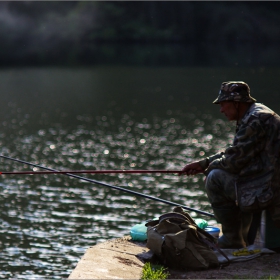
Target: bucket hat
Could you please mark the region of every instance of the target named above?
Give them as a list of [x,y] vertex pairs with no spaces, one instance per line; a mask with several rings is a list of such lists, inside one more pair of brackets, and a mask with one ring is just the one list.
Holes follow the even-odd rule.
[[226,82],[222,82],[218,97],[213,101],[214,104],[218,104],[223,101],[234,101],[239,102],[254,103],[257,101],[250,94],[250,89],[247,83],[240,81],[230,81]]

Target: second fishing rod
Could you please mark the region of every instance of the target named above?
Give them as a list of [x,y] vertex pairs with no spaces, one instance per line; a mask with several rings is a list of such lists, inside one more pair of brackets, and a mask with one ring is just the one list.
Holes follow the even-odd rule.
[[[74,174],[68,173],[61,173],[64,175],[75,178],[92,183],[100,185],[114,189],[122,191],[138,196],[146,198],[152,200],[160,202],[174,206],[179,206],[183,208],[184,209],[198,213],[206,216],[213,217],[214,217],[214,215],[210,213],[192,208],[159,198],[147,195],[130,190],[120,187],[111,185],[106,183],[91,179],[79,176]],[[54,169],[35,164],[25,161],[2,155],[0,155],[0,158],[2,158],[10,160],[28,165],[34,167],[46,170],[53,172],[58,172],[60,171]]]

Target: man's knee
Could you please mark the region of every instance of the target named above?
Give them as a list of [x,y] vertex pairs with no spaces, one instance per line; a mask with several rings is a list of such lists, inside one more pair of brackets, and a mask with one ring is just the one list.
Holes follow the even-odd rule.
[[211,203],[215,201],[215,200],[219,201],[223,200],[228,201],[235,201],[235,185],[236,177],[232,174],[220,169],[213,169],[208,175],[206,179],[206,185],[205,183],[206,192]]
[[213,169],[208,175],[206,179],[205,187],[207,192],[213,192],[217,191],[220,187],[221,181],[222,183],[222,179],[224,176],[223,171],[219,169]]

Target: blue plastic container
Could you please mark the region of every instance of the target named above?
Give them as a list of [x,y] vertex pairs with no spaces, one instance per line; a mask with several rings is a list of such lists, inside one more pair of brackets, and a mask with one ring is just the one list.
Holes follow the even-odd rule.
[[140,223],[142,224],[137,224],[132,227],[130,231],[130,234],[132,238],[132,240],[139,241],[143,241],[147,240],[147,226],[146,228],[145,223]]
[[[132,227],[130,231],[130,233],[132,240],[137,241],[143,241],[147,240],[147,228],[145,225],[145,223],[140,223],[142,224],[137,224]],[[204,230],[216,238],[219,238],[220,230],[218,227],[207,226]]]
[[216,238],[219,238],[220,230],[218,227],[207,226],[204,230]]

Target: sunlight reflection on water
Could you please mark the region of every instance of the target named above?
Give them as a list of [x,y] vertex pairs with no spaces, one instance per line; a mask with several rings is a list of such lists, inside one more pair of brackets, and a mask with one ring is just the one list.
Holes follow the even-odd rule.
[[[1,185],[1,233],[2,249],[1,266],[4,273],[1,277],[16,276],[21,279],[31,274],[33,278],[42,275],[51,275],[58,278],[68,276],[83,253],[90,246],[113,237],[120,237],[129,233],[130,228],[135,224],[157,216],[172,209],[170,206],[138,197],[98,185],[60,175],[28,175],[20,177],[9,175],[3,175]],[[188,127],[177,117],[148,119],[138,122],[126,114],[119,120],[115,119],[112,123],[105,116],[97,117],[97,125],[87,121],[80,121],[80,125],[69,129],[58,126],[39,130],[32,135],[21,134],[11,140],[1,136],[3,154],[56,169],[80,170],[85,169],[107,170],[118,169],[181,169],[185,163],[217,151],[227,145],[229,139],[233,136],[228,123],[202,116],[196,118],[194,127]],[[211,212],[203,187],[203,176],[189,177],[170,174],[103,174],[87,175],[83,176],[177,203],[193,208]],[[2,159],[0,163],[1,170],[33,170],[30,166]],[[211,224],[215,222],[207,217],[203,217]],[[217,140],[216,136],[220,136],[223,130],[223,137]],[[190,212],[194,218],[198,216],[195,212]]]

